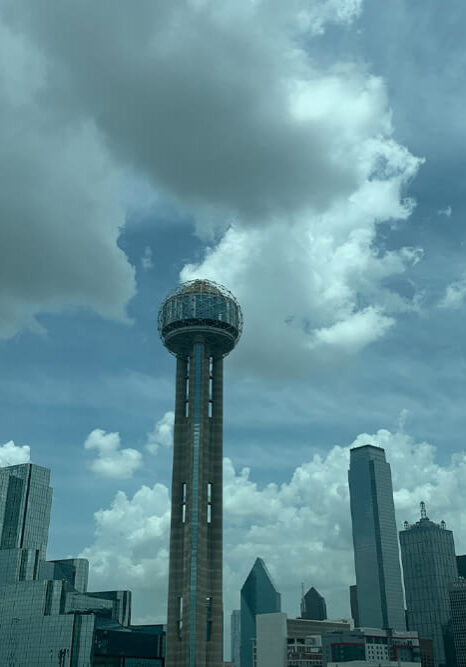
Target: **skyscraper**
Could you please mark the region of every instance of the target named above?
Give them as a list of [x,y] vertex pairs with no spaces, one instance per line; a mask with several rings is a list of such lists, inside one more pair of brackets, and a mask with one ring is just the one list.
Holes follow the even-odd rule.
[[313,586],[304,594],[301,604],[301,618],[311,620],[325,620],[327,617],[327,611],[325,599]]
[[277,590],[262,558],[257,558],[241,590],[241,642],[240,659],[241,667],[253,667],[253,655],[254,641],[256,637],[256,615],[263,614],[281,612],[281,595]]
[[231,661],[235,667],[240,667],[240,655],[241,633],[241,614],[240,610],[233,610],[231,614],[231,623],[230,627],[231,631]]
[[238,303],[227,289],[206,280],[196,280],[180,285],[166,298],[160,309],[158,322],[160,335],[165,345],[177,358],[173,465],[172,482],[170,549],[167,631],[167,667],[220,667],[223,659],[222,552],[223,359],[235,346],[242,330],[242,314]]
[[50,471],[46,468],[31,464],[22,464],[0,469],[0,549],[28,549],[39,550],[41,558],[45,558],[47,545],[52,495],[52,490],[49,485],[50,481]]
[[466,579],[458,579],[450,585],[449,593],[451,613],[451,630],[453,635],[456,657],[456,667],[466,667]]
[[351,449],[350,456],[349,484],[359,620],[360,627],[390,628],[401,631],[406,629],[401,573],[390,467],[385,458],[385,451],[381,448],[369,445]]
[[458,574],[459,577],[466,578],[466,555],[457,555],[456,558]]
[[409,628],[418,632],[419,637],[433,639],[435,666],[446,665],[444,642],[445,628],[450,618],[449,585],[458,578],[454,542],[452,531],[446,529],[444,522],[436,524],[427,517],[424,503],[421,503],[421,519],[412,525],[405,522],[405,529],[399,532]]
[[163,626],[131,626],[131,591],[87,592],[89,564],[86,559],[44,560],[48,534],[52,490],[49,486],[50,470],[33,464],[21,464],[0,469],[0,665],[20,667],[45,667],[53,664],[62,667],[87,667],[92,664],[122,664],[126,656],[140,658],[144,665],[162,666],[164,650]]
[[359,616],[357,596],[357,585],[350,585],[349,589],[350,597],[350,603],[351,615],[354,623],[354,627],[356,628],[360,627]]

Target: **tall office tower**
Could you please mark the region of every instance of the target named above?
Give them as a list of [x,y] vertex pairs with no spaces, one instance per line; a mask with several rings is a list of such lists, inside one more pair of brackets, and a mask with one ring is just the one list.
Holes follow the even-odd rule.
[[464,578],[466,579],[466,555],[457,555],[456,558],[458,574],[459,577]]
[[254,643],[256,636],[256,615],[263,614],[281,612],[281,595],[277,590],[262,558],[257,558],[241,590],[241,640],[240,661],[241,667],[253,667],[253,659]]
[[350,597],[350,602],[351,616],[353,620],[355,629],[360,627],[359,618],[359,614],[357,596],[357,585],[350,585],[349,589]]
[[231,632],[231,661],[234,667],[240,667],[240,655],[241,633],[241,614],[240,610],[233,610],[231,614],[231,622],[230,626]]
[[0,665],[13,665],[17,667],[45,667],[53,664],[62,667],[86,667],[90,665],[119,664],[127,657],[142,658],[145,665],[162,665],[164,649],[163,626],[130,627],[131,603],[131,591],[87,592],[88,561],[84,559],[72,559],[47,561],[43,559],[47,542],[52,491],[49,486],[50,470],[31,464],[21,464],[0,469]]
[[369,445],[352,448],[350,454],[349,484],[359,620],[360,627],[389,628],[400,631],[406,630],[406,626],[397,534],[390,467],[385,458],[385,451],[381,448]]
[[323,620],[327,619],[327,612],[326,603],[324,597],[318,593],[318,591],[313,587],[311,587],[302,598],[301,605],[301,618],[311,620]]
[[466,667],[466,579],[458,579],[449,586],[449,594],[451,614],[451,631],[453,635],[454,644],[456,656],[456,667]]
[[170,547],[167,634],[167,667],[221,667],[223,660],[222,583],[222,503],[223,359],[235,346],[242,331],[242,314],[238,303],[227,289],[206,280],[195,280],[180,285],[167,297],[161,307],[158,320],[159,330],[163,343],[177,357]]
[[424,503],[421,502],[421,519],[412,525],[405,522],[405,529],[400,532],[400,541],[409,628],[418,632],[419,637],[433,639],[435,662],[436,667],[446,664],[444,644],[444,631],[450,618],[449,597],[449,585],[458,578],[453,533],[445,528],[445,523],[436,524],[427,517]]
[[0,468],[0,549],[26,549],[39,550],[40,558],[45,559],[48,538],[52,493],[50,486],[50,470],[30,463]]

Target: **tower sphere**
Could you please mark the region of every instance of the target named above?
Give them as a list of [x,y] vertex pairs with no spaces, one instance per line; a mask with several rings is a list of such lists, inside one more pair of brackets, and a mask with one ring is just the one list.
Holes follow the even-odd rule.
[[241,309],[235,297],[224,287],[206,279],[197,279],[179,285],[167,295],[160,309],[158,317],[158,330],[164,344],[173,355],[184,355],[191,348],[197,336],[201,336],[208,341],[209,345],[221,356],[226,356],[235,346],[242,332],[243,319]]

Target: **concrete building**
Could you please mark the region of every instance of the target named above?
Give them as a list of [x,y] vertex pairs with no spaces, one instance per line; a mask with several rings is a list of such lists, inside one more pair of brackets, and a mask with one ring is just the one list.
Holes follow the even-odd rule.
[[456,663],[457,667],[466,667],[466,579],[458,579],[450,585],[449,594],[451,613],[451,629],[453,637],[456,659]]
[[223,384],[223,359],[235,346],[242,330],[242,314],[237,301],[226,289],[206,280],[195,280],[178,286],[165,300],[160,309],[158,323],[162,341],[177,360],[171,516],[167,632],[167,667],[220,667],[223,663],[222,546]]
[[322,667],[322,637],[325,633],[335,631],[350,631],[350,623],[346,621],[290,619],[283,613],[269,613],[256,616],[257,626],[257,632],[253,652],[254,658],[253,663],[254,667]]
[[327,611],[325,599],[313,586],[304,595],[301,602],[301,618],[311,620],[325,620],[327,617]]
[[256,635],[256,617],[260,614],[265,614],[281,612],[281,596],[274,584],[264,562],[261,558],[257,558],[241,590],[241,638],[240,661],[241,667],[253,667],[254,657],[254,650]]
[[444,639],[445,630],[450,619],[449,586],[457,577],[457,570],[453,532],[446,529],[444,522],[436,524],[427,517],[424,503],[421,503],[421,519],[412,525],[405,522],[405,528],[399,533],[409,628],[418,632],[419,637],[433,640],[435,667],[446,666]]
[[84,559],[43,560],[47,544],[52,491],[49,485],[50,470],[31,464],[24,464],[0,469],[0,533],[4,547],[0,548],[0,665],[16,667],[49,667],[54,664],[60,667],[121,666],[127,657],[127,666],[136,658],[149,667],[161,667],[164,663],[164,631],[162,626],[131,626],[131,593],[127,591],[87,592],[89,563]]
[[323,667],[348,662],[353,667],[359,662],[364,665],[397,665],[401,664],[405,666],[414,665],[420,667],[420,654],[418,633],[405,631],[401,632],[371,628],[360,628],[349,631],[330,632],[322,636],[323,660]]
[[230,627],[231,635],[231,661],[234,667],[240,667],[240,659],[241,637],[241,614],[240,610],[233,610],[231,617]]
[[397,534],[390,467],[385,458],[385,451],[381,448],[370,445],[352,448],[350,452],[349,484],[359,620],[360,626],[386,628],[404,631],[406,626]]

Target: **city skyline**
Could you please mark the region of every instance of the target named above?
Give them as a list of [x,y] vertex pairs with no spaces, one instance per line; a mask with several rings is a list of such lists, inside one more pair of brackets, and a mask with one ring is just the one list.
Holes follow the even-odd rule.
[[[166,610],[174,389],[173,364],[154,331],[156,313],[167,291],[180,282],[202,277],[224,284],[241,302],[247,323],[241,345],[225,363],[225,617],[240,604],[237,592],[258,555],[263,557],[282,594],[283,611],[298,616],[301,584],[314,585],[326,599],[330,618],[349,616],[348,585],[354,583],[347,475],[350,448],[370,443],[384,448],[392,468],[397,527],[416,520],[416,507],[421,500],[453,529],[458,553],[466,553],[466,524],[460,500],[466,477],[464,448],[466,376],[463,333],[465,326],[464,228],[462,52],[454,39],[466,17],[464,3],[452,0],[447,14],[434,2],[333,0],[281,3],[228,0],[220,7],[211,2],[170,3],[158,14],[149,1],[114,12],[109,5],[82,0],[67,7],[55,0],[41,12],[27,0],[4,0],[0,5],[0,127],[2,180],[0,184],[0,365],[0,465],[30,461],[52,469],[55,496],[49,545],[49,558],[89,557],[92,587],[132,589],[135,619],[164,621]],[[286,567],[292,549],[295,568]]]

